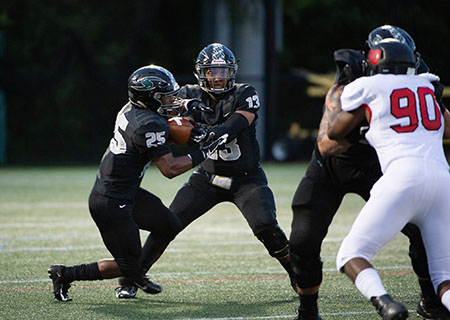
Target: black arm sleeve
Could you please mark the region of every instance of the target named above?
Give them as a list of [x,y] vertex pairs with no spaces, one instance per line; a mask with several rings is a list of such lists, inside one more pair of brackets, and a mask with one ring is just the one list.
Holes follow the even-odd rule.
[[[209,129],[209,133],[208,140],[209,141],[216,139],[226,133],[230,136],[228,137],[227,141],[230,141],[236,138],[242,131],[246,129],[249,125],[247,118],[243,115],[237,112],[235,112],[222,124]],[[212,136],[211,133],[215,133]]]

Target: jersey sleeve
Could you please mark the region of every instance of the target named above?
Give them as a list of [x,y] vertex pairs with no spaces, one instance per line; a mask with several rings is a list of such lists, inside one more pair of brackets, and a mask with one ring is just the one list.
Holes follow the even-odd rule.
[[148,157],[152,161],[164,155],[172,152],[171,149],[167,143],[168,139],[168,126],[167,122],[163,119],[154,119],[141,126],[136,130],[135,135],[133,141],[137,149],[142,153],[146,153]]
[[343,111],[350,111],[358,109],[362,105],[367,103],[365,94],[364,87],[360,78],[345,86],[343,92],[341,96],[341,106]]
[[240,110],[250,112],[256,115],[260,107],[260,102],[258,94],[255,88],[249,85],[244,85],[237,89],[236,96],[236,107],[234,111]]

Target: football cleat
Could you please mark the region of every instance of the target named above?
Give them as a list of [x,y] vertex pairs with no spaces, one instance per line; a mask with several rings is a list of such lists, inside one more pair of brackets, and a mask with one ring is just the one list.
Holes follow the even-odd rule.
[[135,298],[138,290],[139,289],[135,286],[121,286],[117,288],[116,289],[116,298],[121,299],[131,299]]
[[298,308],[296,309],[297,317],[293,320],[322,320],[322,319],[319,314],[318,309],[316,308],[310,310]]
[[370,299],[372,303],[375,307],[378,313],[382,318],[384,320],[402,320],[408,318],[408,311],[402,304],[395,301],[393,299],[390,295],[386,294],[378,297],[373,297]]
[[53,283],[53,292],[55,299],[65,302],[72,301],[72,298],[68,294],[68,290],[71,286],[69,282],[65,280],[62,274],[65,266],[61,265],[53,265],[48,268],[49,277]]
[[417,314],[425,319],[440,320],[450,320],[450,313],[442,304],[438,297],[429,298],[425,298],[422,296],[418,303],[416,311],[417,311]]
[[162,287],[155,283],[151,281],[146,277],[143,277],[139,279],[133,281],[134,285],[135,285],[139,288],[145,292],[149,294],[157,294],[162,292]]

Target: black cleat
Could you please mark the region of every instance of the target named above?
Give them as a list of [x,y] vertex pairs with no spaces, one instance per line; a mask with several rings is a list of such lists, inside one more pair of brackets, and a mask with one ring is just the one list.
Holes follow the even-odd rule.
[[296,308],[297,317],[293,320],[322,320],[322,318],[320,316],[317,308],[315,308],[311,310],[309,310],[298,308],[297,310]]
[[450,312],[442,304],[438,297],[427,298],[421,297],[418,303],[416,311],[418,315],[428,320],[430,319],[435,320],[450,320]]
[[134,286],[121,286],[117,288],[116,289],[116,298],[121,299],[131,299],[135,298],[138,290],[138,287]]
[[384,320],[402,320],[408,318],[408,311],[402,304],[395,301],[393,299],[390,295],[386,294],[378,297],[373,297],[370,299],[373,305],[375,306],[378,313],[382,318]]
[[48,270],[50,280],[51,279],[52,279],[53,285],[53,292],[55,299],[65,302],[72,301],[72,299],[68,294],[68,289],[71,287],[70,282],[66,281],[62,275],[63,269],[64,271],[65,266],[61,265],[51,265]]
[[134,285],[136,286],[145,292],[149,294],[157,294],[162,292],[162,287],[155,283],[151,281],[146,277],[143,277],[139,279],[133,281]]

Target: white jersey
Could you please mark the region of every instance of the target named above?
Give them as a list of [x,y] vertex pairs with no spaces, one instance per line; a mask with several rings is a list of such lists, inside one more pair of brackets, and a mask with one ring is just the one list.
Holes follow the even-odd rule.
[[383,173],[392,161],[401,158],[412,157],[441,162],[448,166],[443,149],[442,142],[444,127],[444,120],[434,96],[434,87],[430,82],[440,80],[437,76],[428,73],[419,75],[405,75],[379,74],[372,76],[359,78],[346,86],[341,97],[342,109],[346,111],[352,111],[363,105],[369,109],[371,115],[369,130],[366,134],[366,139],[376,149]]

